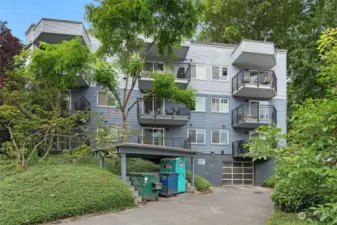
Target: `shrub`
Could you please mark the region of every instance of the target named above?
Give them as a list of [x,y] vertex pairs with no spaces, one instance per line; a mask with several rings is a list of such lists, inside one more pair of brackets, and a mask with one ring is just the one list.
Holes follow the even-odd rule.
[[[198,191],[202,192],[206,192],[210,190],[210,185],[209,181],[202,177],[196,174],[195,175],[195,186]],[[190,183],[191,181],[191,173],[188,172],[187,174],[187,178]]]
[[264,187],[268,187],[272,188],[275,187],[275,174],[273,175],[263,182],[261,186]]
[[107,210],[121,210],[134,206],[134,199],[131,192],[127,186],[121,181],[119,177],[104,170],[90,167],[71,165],[64,165],[60,166],[41,166],[33,168],[23,173],[11,177],[0,183],[0,225],[20,225],[37,223],[55,220],[59,218]]
[[[42,164],[47,165],[71,164],[74,164],[90,166],[97,168],[100,166],[99,157],[91,156],[75,157],[77,156],[67,156],[59,155],[57,156],[53,156],[44,161],[41,161]],[[141,159],[133,158],[129,158],[127,161],[127,172],[160,172],[160,166],[150,161]],[[113,173],[119,175],[120,173],[120,159],[118,158],[112,159],[114,158],[105,158],[104,164],[104,168]]]
[[323,203],[324,201],[318,192],[319,179],[315,175],[307,173],[301,173],[299,174],[294,174],[290,177],[288,176],[278,180],[275,190],[271,197],[274,202],[276,207],[281,210],[285,212],[294,213],[305,211],[311,207]]

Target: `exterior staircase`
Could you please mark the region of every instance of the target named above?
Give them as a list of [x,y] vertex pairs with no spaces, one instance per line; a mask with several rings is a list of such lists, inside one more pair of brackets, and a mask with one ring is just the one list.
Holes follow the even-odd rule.
[[133,186],[131,181],[129,177],[127,175],[127,184],[129,188],[133,194],[135,200],[135,204],[136,203],[142,202],[142,196],[140,196],[138,191],[136,190],[135,186]]

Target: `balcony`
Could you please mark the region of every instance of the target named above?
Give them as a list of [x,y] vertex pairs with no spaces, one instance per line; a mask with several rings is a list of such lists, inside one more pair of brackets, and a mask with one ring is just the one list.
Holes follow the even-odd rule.
[[262,105],[257,102],[252,102],[249,104],[243,104],[232,110],[232,126],[235,128],[254,128],[254,129],[262,125],[272,125],[276,126],[277,122],[277,112],[275,107],[271,105]]
[[153,137],[139,136],[138,139],[138,143],[141,144],[151,145],[160,146],[171,147],[176,148],[191,149],[191,144],[189,139],[183,138],[173,138],[157,137]]
[[38,46],[40,41],[41,41],[53,44],[61,43],[63,41],[71,40],[76,37],[81,37],[84,45],[90,46],[90,42],[89,37],[84,27],[82,22],[63,20],[51,19],[43,18],[36,24],[32,24],[26,32],[26,45],[33,44]]
[[[141,48],[140,53],[143,57],[144,55],[147,60],[154,60],[165,61],[166,58],[167,60],[167,56],[162,56],[159,52],[158,46],[156,43],[152,43],[153,41],[152,39],[148,38],[143,38],[144,40],[144,46]],[[173,56],[176,61],[182,61],[185,59],[190,47],[190,42],[188,41],[184,41],[179,47],[173,46],[172,48],[172,52]]]
[[150,62],[145,62],[144,67],[143,73],[142,74],[138,81],[139,83],[139,88],[141,91],[152,90],[154,78],[152,77],[152,73],[156,72],[169,73],[173,74],[176,78],[175,79],[176,84],[178,85],[180,89],[186,89],[188,86],[190,82],[191,74],[191,65],[188,63],[175,63],[172,65],[162,63]]
[[137,102],[137,110],[138,120],[139,124],[144,125],[150,125],[173,126],[180,126],[185,125],[189,121],[190,117],[190,109],[178,104],[174,104],[170,102],[161,99],[147,98],[139,98]]
[[249,151],[249,149],[244,147],[244,143],[245,144],[248,142],[244,140],[240,140],[232,142],[232,157],[235,159],[242,159],[246,157],[244,157]]
[[275,43],[258,41],[243,40],[236,48],[232,53],[233,65],[243,68],[262,68],[269,69],[276,65],[276,52],[274,44]]
[[275,97],[277,92],[277,80],[276,76],[274,72],[269,70],[265,71],[249,70],[243,69],[232,78],[232,92],[233,96],[244,97],[249,97],[262,98],[269,99]]
[[[78,114],[78,115],[82,113],[86,122],[88,122],[90,121],[90,117],[91,105],[90,103],[84,96],[80,95],[74,95],[69,98],[65,97],[66,98],[63,98],[61,107],[62,109],[61,115],[62,117],[66,117],[70,115],[71,114]],[[79,116],[78,122],[81,123],[83,122],[82,116]]]

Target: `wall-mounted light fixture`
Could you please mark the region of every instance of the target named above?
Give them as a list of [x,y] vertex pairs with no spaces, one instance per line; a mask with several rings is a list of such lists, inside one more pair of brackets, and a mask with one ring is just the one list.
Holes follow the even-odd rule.
[[214,157],[214,153],[215,152],[211,151],[211,156]]
[[221,154],[223,155],[224,154],[224,150],[221,150]]

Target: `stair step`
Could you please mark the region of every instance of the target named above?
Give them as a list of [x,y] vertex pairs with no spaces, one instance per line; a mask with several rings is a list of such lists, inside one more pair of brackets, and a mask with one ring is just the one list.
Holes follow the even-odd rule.
[[135,197],[139,196],[139,195],[138,191],[133,191],[133,196]]
[[136,189],[135,187],[131,185],[130,187],[129,185],[129,188],[132,192],[137,190]]
[[142,197],[141,196],[137,196],[136,198],[135,196],[135,202],[142,202]]

